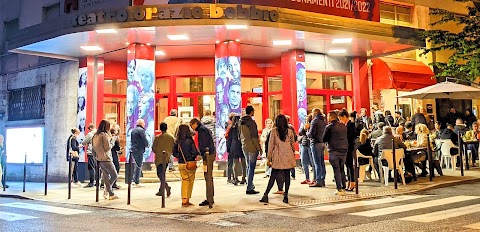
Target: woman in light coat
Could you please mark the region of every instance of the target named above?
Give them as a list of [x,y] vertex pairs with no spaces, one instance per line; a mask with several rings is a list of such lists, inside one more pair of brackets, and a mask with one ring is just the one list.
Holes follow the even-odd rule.
[[[286,177],[289,177],[291,169],[296,166],[295,153],[294,154],[295,149],[294,145],[295,141],[295,136],[293,131],[289,129],[288,119],[284,115],[281,114],[276,117],[275,124],[275,128],[272,129],[268,145],[267,157],[268,161],[267,165],[268,165],[273,169],[266,189],[264,195],[259,202],[268,203],[268,195],[278,175],[282,175]],[[290,185],[290,178],[285,178],[285,185],[283,202],[288,204],[288,193]]]
[[109,200],[118,199],[118,196],[113,193],[112,186],[116,181],[118,175],[113,162],[112,154],[111,150],[115,144],[115,140],[110,133],[110,123],[106,120],[102,120],[99,125],[97,130],[92,140],[92,146],[95,153],[95,157],[102,173],[102,180],[105,185],[104,195],[103,193],[104,198]]

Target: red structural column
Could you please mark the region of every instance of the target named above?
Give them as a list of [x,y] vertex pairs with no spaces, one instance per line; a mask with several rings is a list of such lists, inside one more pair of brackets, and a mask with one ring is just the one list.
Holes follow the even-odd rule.
[[298,62],[305,62],[305,52],[302,50],[291,50],[281,54],[281,63],[282,85],[282,114],[289,115],[291,118],[290,122],[296,129],[300,126],[298,122],[297,84],[296,79],[297,70],[296,69]]
[[96,124],[99,124],[101,120],[105,119],[104,114],[104,66],[105,68],[104,59],[102,58],[96,58],[96,66],[95,64],[96,72],[96,107],[95,118]]
[[352,77],[353,81],[353,96],[354,110],[360,113],[361,108],[366,108],[368,113],[370,110],[370,99],[368,75],[368,69],[367,58],[363,57],[355,57],[353,60],[353,73]]

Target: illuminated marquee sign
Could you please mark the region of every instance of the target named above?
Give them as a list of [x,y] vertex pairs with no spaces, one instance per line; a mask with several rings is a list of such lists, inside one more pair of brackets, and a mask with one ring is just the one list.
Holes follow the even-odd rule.
[[[101,11],[93,13],[79,15],[72,21],[73,26],[79,26],[92,25],[104,23],[113,23],[137,21],[156,20],[181,19],[204,19],[203,10],[200,6],[192,7],[183,7],[176,5],[178,6],[166,7],[136,7],[128,9],[123,9],[115,11]],[[223,8],[219,7],[214,4],[210,4],[210,13],[209,18],[214,19],[224,18],[229,19],[244,19],[277,22],[280,14],[275,10],[267,10],[259,9],[255,6],[242,7],[242,5],[238,5],[235,7],[229,7]]]

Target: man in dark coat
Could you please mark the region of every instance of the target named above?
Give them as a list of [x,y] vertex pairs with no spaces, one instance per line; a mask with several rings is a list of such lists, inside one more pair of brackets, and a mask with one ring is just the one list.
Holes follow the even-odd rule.
[[[213,205],[214,203],[213,197],[214,197],[213,169],[213,164],[216,158],[216,154],[214,142],[212,132],[206,127],[201,122],[198,118],[194,118],[190,121],[190,125],[193,130],[197,132],[198,139],[198,143],[200,154],[203,158],[204,170],[204,178],[206,182],[206,200],[199,204],[199,206],[204,206]],[[207,153],[207,148],[208,150],[208,156]]]
[[330,123],[326,126],[325,131],[323,137],[323,142],[328,144],[329,157],[329,161],[334,171],[335,180],[336,184],[336,195],[345,195],[346,182],[346,178],[344,170],[347,154],[349,146],[347,132],[347,127],[338,121],[338,117],[336,112],[331,111],[328,115],[328,119]]
[[146,149],[149,145],[148,140],[147,140],[144,127],[145,127],[145,121],[142,119],[138,119],[136,128],[132,130],[131,135],[131,153],[135,161],[133,177],[134,187],[141,187],[140,182],[140,176],[142,168],[143,162],[143,155]]
[[326,125],[323,113],[320,109],[316,108],[312,110],[314,117],[311,123],[307,136],[310,140],[310,144],[313,158],[314,169],[316,180],[308,186],[312,187],[325,187],[325,178],[326,174],[324,158],[324,151],[325,145],[323,141],[323,137]]
[[414,132],[415,130],[416,125],[422,124],[427,125],[427,121],[424,114],[421,113],[421,109],[419,108],[418,107],[415,111],[415,113],[411,120],[412,125],[413,129]]

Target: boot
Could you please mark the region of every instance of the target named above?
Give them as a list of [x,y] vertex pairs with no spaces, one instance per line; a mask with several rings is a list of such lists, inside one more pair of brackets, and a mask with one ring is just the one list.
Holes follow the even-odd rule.
[[242,181],[239,183],[242,185],[246,183],[246,181],[245,177],[242,177]]
[[267,204],[269,203],[268,199],[268,195],[264,195],[259,202],[261,202]]
[[285,193],[283,198],[283,202],[287,204],[288,204],[288,194]]

